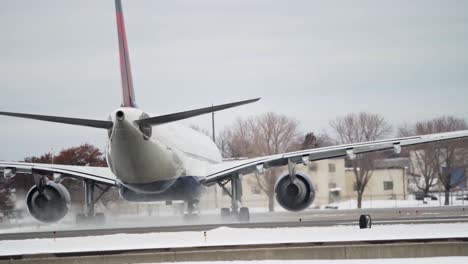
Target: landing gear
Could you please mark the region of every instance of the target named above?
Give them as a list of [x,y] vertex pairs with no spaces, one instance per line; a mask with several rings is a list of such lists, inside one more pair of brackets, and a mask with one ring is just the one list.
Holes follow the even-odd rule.
[[198,219],[198,214],[194,211],[196,211],[196,206],[198,205],[198,201],[194,200],[191,200],[186,202],[187,204],[187,212],[188,213],[184,214],[183,220],[184,218],[184,221],[192,221]]
[[[105,224],[105,217],[104,213],[95,213],[95,204],[110,188],[110,186],[102,187],[92,180],[87,179],[83,181],[84,189],[85,202],[84,207],[84,213],[80,213],[76,215],[76,222],[78,225],[85,224]],[[100,194],[95,200],[94,194],[95,187],[101,190]]]
[[249,210],[247,207],[241,207],[239,211],[239,215],[238,216],[240,221],[243,222],[248,222],[250,221],[250,217]]
[[89,216],[86,215],[82,213],[80,213],[76,215],[76,222],[78,225],[89,224],[96,224],[100,225],[105,223],[105,217],[104,213],[96,213],[95,215]]
[[221,218],[223,219],[227,219],[230,215],[230,208],[221,208]]
[[[221,217],[223,220],[228,219],[235,219],[241,222],[250,222],[250,215],[248,207],[240,207],[241,203],[242,191],[242,185],[241,180],[238,174],[236,174],[231,176],[231,178],[223,182],[218,182],[219,186],[221,186],[226,193],[231,197],[231,208],[221,208]],[[224,186],[229,182],[231,182],[231,192]]]

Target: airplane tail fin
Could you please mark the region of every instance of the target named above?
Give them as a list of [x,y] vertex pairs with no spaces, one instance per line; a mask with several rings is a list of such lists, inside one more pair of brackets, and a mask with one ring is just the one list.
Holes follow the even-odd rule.
[[122,87],[122,94],[123,98],[122,105],[124,107],[136,107],[132,76],[129,55],[123,14],[121,0],[115,0],[117,25],[119,46],[120,67],[121,71]]

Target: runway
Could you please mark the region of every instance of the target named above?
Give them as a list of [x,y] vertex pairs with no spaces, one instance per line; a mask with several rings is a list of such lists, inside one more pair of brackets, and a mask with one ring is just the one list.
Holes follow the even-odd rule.
[[17,240],[37,238],[51,238],[105,235],[124,233],[129,234],[139,234],[157,232],[207,231],[220,227],[241,228],[266,228],[289,227],[313,227],[324,226],[357,225],[360,214],[371,214],[373,224],[415,224],[468,222],[468,206],[449,206],[442,207],[399,208],[340,210],[310,210],[299,213],[282,212],[266,213],[251,213],[251,221],[247,223],[241,223],[234,221],[222,221],[218,215],[201,215],[196,221],[184,222],[180,216],[150,217],[130,217],[110,218],[107,224],[100,226],[76,226],[72,223],[67,223],[42,227],[42,230],[32,230],[23,224],[22,228],[9,229],[5,228],[1,230],[0,240]]

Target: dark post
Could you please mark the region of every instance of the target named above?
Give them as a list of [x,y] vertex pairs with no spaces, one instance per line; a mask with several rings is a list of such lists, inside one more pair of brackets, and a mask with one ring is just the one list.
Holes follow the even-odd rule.
[[217,143],[215,141],[215,121],[214,117],[215,113],[213,111],[212,113],[212,138],[213,142]]

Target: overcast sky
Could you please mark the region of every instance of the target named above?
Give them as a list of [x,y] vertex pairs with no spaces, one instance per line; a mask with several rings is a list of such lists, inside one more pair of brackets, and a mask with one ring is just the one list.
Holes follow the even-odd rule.
[[[272,111],[296,118],[304,131],[320,131],[327,128],[329,120],[350,112],[365,111],[380,113],[395,125],[447,114],[468,118],[468,1],[398,1],[224,0],[122,0],[124,9],[137,103],[145,111],[162,114],[261,96],[260,102],[216,114],[219,130],[237,118]],[[103,119],[121,103],[120,78],[114,0],[72,0],[0,0],[0,110],[99,119]],[[101,130],[0,116],[0,160],[15,160],[88,142],[101,148],[105,146],[106,132]],[[210,116],[206,115],[185,122],[209,129]]]

